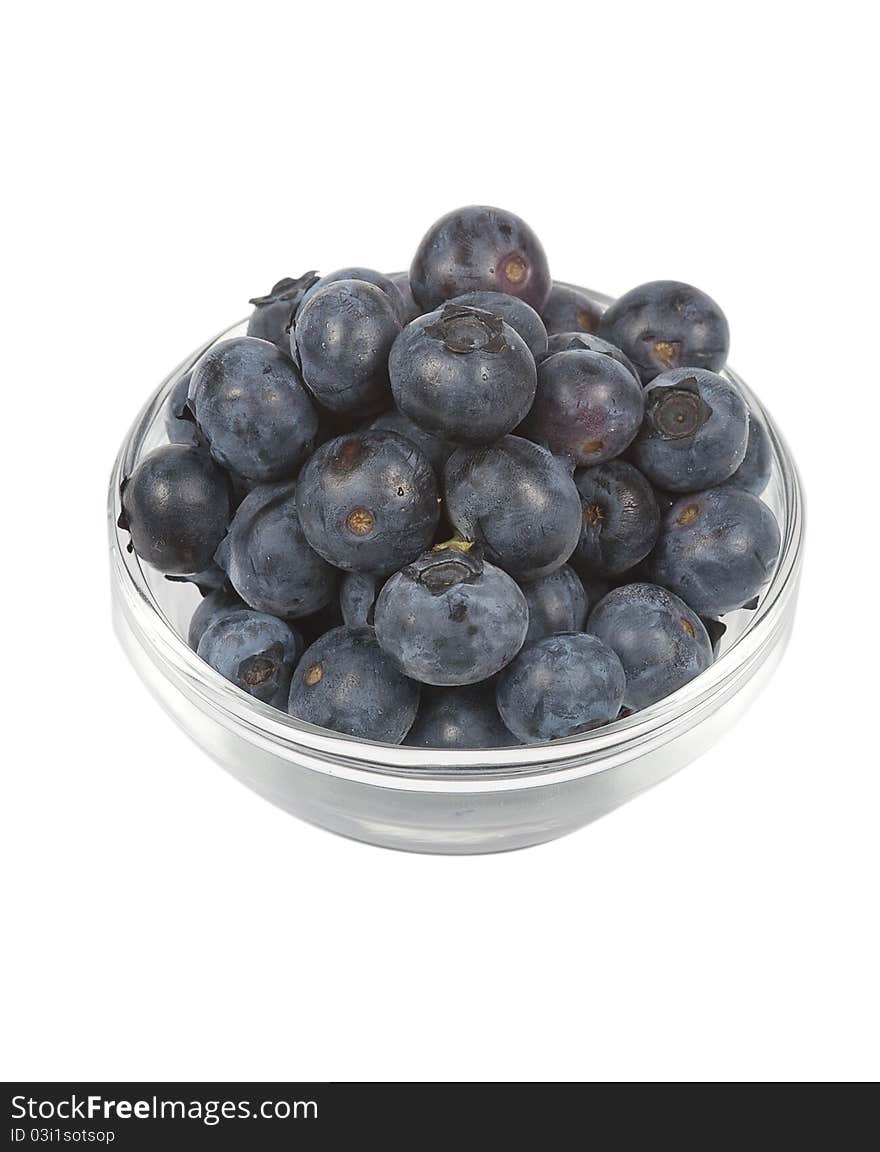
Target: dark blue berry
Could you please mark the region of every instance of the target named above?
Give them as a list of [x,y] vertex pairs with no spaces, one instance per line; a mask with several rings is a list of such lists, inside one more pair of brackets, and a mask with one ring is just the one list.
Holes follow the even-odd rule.
[[725,365],[729,346],[729,331],[726,319],[718,306],[708,295],[687,284],[675,281],[653,281],[632,289],[609,306],[602,316],[598,331],[600,335],[622,350],[638,368],[644,383],[649,383],[656,375],[681,367],[702,368],[718,372]]
[[143,459],[122,485],[119,526],[130,533],[131,546],[139,557],[162,572],[183,575],[199,572],[210,565],[215,551],[226,531],[230,512],[228,479],[206,452],[191,446],[172,444],[156,449]]
[[372,429],[393,432],[403,436],[414,444],[425,454],[437,474],[441,474],[446,461],[454,450],[456,445],[421,428],[398,409],[394,408],[375,418],[368,426]]
[[340,607],[344,623],[350,627],[373,626],[375,603],[384,581],[383,577],[378,577],[372,573],[352,571],[345,573],[340,584]]
[[579,632],[568,632],[546,637],[524,648],[499,677],[496,693],[498,708],[505,725],[524,743],[538,743],[574,736],[615,720],[623,703],[625,683],[624,670],[615,652],[594,636]]
[[450,304],[476,308],[491,313],[509,324],[522,338],[536,359],[543,357],[547,353],[548,336],[542,320],[532,307],[520,298],[505,293],[490,291],[474,291],[454,298]]
[[330,284],[352,280],[370,283],[383,291],[390,301],[400,324],[408,323],[408,310],[407,305],[398,287],[391,278],[376,270],[362,267],[348,267],[322,276],[306,294],[306,300],[316,291]]
[[420,243],[410,269],[410,282],[414,298],[424,311],[435,309],[445,301],[471,291],[497,291],[522,298],[540,313],[549,293],[551,282],[546,255],[535,233],[522,219],[505,210],[483,206],[468,206],[450,212],[433,224]]
[[285,278],[276,283],[267,295],[253,298],[249,301],[255,306],[248,323],[246,335],[269,341],[287,356],[290,352],[289,329],[298,308],[308,290],[317,282],[318,276],[313,270],[298,278]]
[[681,497],[664,516],[657,545],[651,558],[654,580],[681,596],[700,615],[717,616],[742,606],[755,597],[771,578],[780,548],[780,535],[777,521],[768,506],[751,493],[732,487],[721,487]]
[[759,497],[769,481],[772,470],[772,449],[768,433],[762,419],[750,410],[748,420],[748,438],[745,456],[736,471],[724,482],[725,486],[739,487]]
[[581,502],[568,465],[541,446],[516,436],[506,436],[495,444],[482,448],[457,450],[448,460],[444,473],[446,510],[453,525],[461,535],[482,545],[487,559],[520,580],[534,579],[553,571],[567,561],[578,543],[581,521]]
[[423,690],[417,718],[404,743],[408,745],[423,748],[456,749],[476,749],[509,747],[518,743],[500,718],[495,699],[495,681],[489,683],[447,688],[427,688]]
[[380,645],[406,675],[427,684],[450,686],[475,683],[494,675],[511,660],[522,645],[528,628],[528,608],[521,590],[507,574],[483,560],[478,549],[439,548],[425,554],[386,581],[375,605],[375,628]]
[[620,575],[644,559],[655,545],[659,530],[660,512],[652,486],[636,468],[622,460],[613,460],[597,466],[576,471],[574,479],[582,500],[582,524],[579,542],[572,559],[578,570],[593,578],[606,578]]
[[437,481],[428,459],[414,444],[395,433],[369,430],[335,439],[321,446],[302,469],[297,484],[296,503],[303,532],[311,547],[328,561],[341,569],[390,573],[417,557],[432,542],[439,515]]
[[593,300],[582,290],[564,282],[554,281],[541,313],[547,331],[550,336],[560,333],[597,333],[603,308]]
[[642,389],[629,370],[608,355],[583,349],[570,349],[556,354],[542,361],[538,368],[538,381],[534,404],[520,428],[521,433],[546,446],[554,453],[567,455],[579,466],[596,465],[620,455],[634,439],[642,422],[644,403]]
[[397,407],[419,426],[442,438],[470,444],[489,443],[513,429],[527,413],[535,396],[536,374],[534,359],[521,337],[503,319],[478,309],[449,304],[410,323],[394,344],[389,361],[392,389]]
[[245,692],[266,703],[274,703],[289,685],[292,671],[301,650],[301,641],[295,629],[273,616],[250,610],[245,610],[217,616],[200,638],[197,649],[198,655],[223,676]]
[[585,333],[558,333],[549,337],[547,352],[543,359],[562,351],[585,350],[603,354],[612,358],[630,371],[634,378],[640,383],[640,378],[634,365],[621,351],[607,341],[593,334]]
[[291,683],[288,708],[290,715],[308,723],[361,739],[398,744],[404,739],[416,716],[419,699],[419,686],[402,675],[378,645],[373,628],[351,628],[343,626],[329,631],[308,648],[296,667]]
[[402,322],[405,325],[420,315],[422,311],[413,297],[408,272],[397,272],[389,275],[389,279],[395,286],[400,294],[404,307]]
[[732,475],[743,461],[748,439],[748,410],[739,390],[722,376],[704,369],[682,368],[659,375],[644,391],[645,415],[642,427],[632,447],[632,461],[659,488],[672,492],[698,491],[721,483]]
[[238,337],[220,343],[209,350],[195,366],[190,386],[190,404],[201,432],[207,440],[212,456],[222,466],[255,482],[266,483],[291,477],[312,449],[318,426],[317,415],[292,362],[271,343],[251,337]]
[[216,559],[243,600],[256,610],[287,618],[297,618],[313,614],[328,604],[335,596],[338,573],[309,546],[303,533],[296,508],[296,481],[256,487],[243,501],[234,515],[227,535],[217,550]]
[[564,565],[551,573],[532,581],[523,581],[519,584],[528,604],[529,616],[529,626],[525,642],[526,646],[549,635],[565,632],[578,632],[582,630],[586,619],[588,600],[582,583],[576,572],[569,565]]
[[683,601],[665,589],[648,583],[631,583],[611,591],[594,607],[589,616],[588,629],[618,654],[626,677],[625,705],[632,710],[643,709],[676,691],[708,667],[712,661],[712,649],[706,630],[698,615]]
[[315,288],[298,310],[291,336],[291,350],[301,368],[304,382],[322,406],[333,413],[354,413],[360,417],[390,406],[388,356],[401,325],[391,299],[381,288],[361,280],[340,280]]
[[196,650],[203,634],[216,620],[240,611],[247,611],[248,607],[228,584],[226,584],[209,592],[200,602],[192,615],[188,629],[187,640],[190,647]]

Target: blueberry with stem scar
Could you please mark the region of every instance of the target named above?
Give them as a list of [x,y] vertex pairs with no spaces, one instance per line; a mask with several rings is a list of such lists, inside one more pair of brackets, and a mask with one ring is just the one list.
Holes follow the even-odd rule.
[[712,649],[705,627],[697,614],[682,600],[664,588],[647,583],[631,583],[611,591],[592,609],[588,621],[588,630],[602,640],[618,654],[626,677],[624,704],[633,711],[643,709],[683,687],[712,663]]
[[535,233],[521,218],[502,209],[483,206],[468,206],[450,212],[432,225],[420,243],[410,269],[409,277],[413,296],[423,312],[434,309],[444,302],[467,292],[480,291],[502,292],[522,299],[540,313],[549,293],[551,282],[546,255]]
[[335,439],[319,448],[303,468],[297,481],[296,504],[304,535],[311,547],[330,564],[347,571],[364,571],[388,574],[414,559],[432,542],[440,512],[437,482],[429,461],[413,443],[394,433],[370,430]]
[[518,332],[500,318],[483,310],[461,305],[449,304],[408,324],[394,344],[389,363],[392,390],[397,407],[418,426],[439,438],[471,444],[489,443],[512,430],[527,414],[535,396],[536,376],[535,360]]
[[721,375],[701,369],[682,368],[659,375],[645,390],[645,418],[630,452],[633,462],[658,488],[676,493],[702,490],[720,484],[735,472],[744,459],[748,436],[748,409],[738,389]]
[[401,673],[379,646],[373,629],[368,627],[351,628],[343,626],[327,632],[308,648],[297,665],[291,682],[288,706],[290,715],[306,722],[361,739],[398,744],[404,739],[416,716],[419,699],[419,686]]
[[375,605],[375,626],[379,644],[404,674],[422,682],[443,687],[475,683],[494,675],[514,657],[523,643],[528,627],[528,608],[521,590],[506,573],[483,560],[480,549],[454,540],[425,554],[386,581]]
[[622,350],[638,368],[643,382],[647,384],[658,375],[673,369],[688,367],[720,371],[726,363],[729,343],[729,331],[726,319],[715,301],[698,289],[678,281],[653,281],[632,289],[611,304],[602,316],[598,331],[601,336]]
[[731,487],[720,487],[682,497],[669,510],[663,519],[657,545],[652,556],[653,579],[683,598],[699,614],[713,617],[746,605],[770,581],[780,549],[780,534],[777,522],[770,508],[750,492]]

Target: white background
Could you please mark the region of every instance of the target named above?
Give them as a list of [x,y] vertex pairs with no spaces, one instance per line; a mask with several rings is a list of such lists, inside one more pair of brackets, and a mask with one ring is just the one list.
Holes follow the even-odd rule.
[[[877,479],[876,68],[864,4],[455,4],[20,4],[4,26],[3,397],[3,1008],[1,1073],[21,1078],[712,1079],[877,1078],[878,1034]],[[555,275],[616,294],[643,280],[672,276],[701,285],[723,305],[733,328],[731,360],[766,400],[800,460],[809,499],[808,554],[796,632],[775,680],[734,731],[681,775],[592,827],[548,846],[498,857],[437,859],[370,849],[301,824],[247,792],[194,748],[138,683],[110,632],[104,513],[105,485],[118,444],[147,393],[190,349],[246,312],[246,299],[284,275],[354,263],[404,268],[423,230],[443,211],[469,201],[500,204],[524,215],[543,238]]]

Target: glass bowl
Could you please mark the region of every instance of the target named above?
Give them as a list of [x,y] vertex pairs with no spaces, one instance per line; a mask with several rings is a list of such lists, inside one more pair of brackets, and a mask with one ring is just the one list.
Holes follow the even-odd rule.
[[[386,745],[342,736],[298,721],[238,690],[195,655],[185,642],[188,621],[200,597],[193,586],[168,581],[127,550],[128,534],[117,527],[121,483],[146,453],[166,441],[162,406],[177,380],[214,341],[209,342],[178,366],[149,399],[124,440],[110,481],[108,511],[113,616],[116,633],[133,666],[165,709],[203,750],[249,788],[294,815],[339,834],[376,845],[412,851],[452,854],[495,852],[539,844],[572,831],[605,814],[676,772],[712,745],[763,688],[782,655],[793,624],[804,543],[803,495],[795,463],[766,409],[733,371],[726,372],[767,424],[773,452],[773,474],[763,497],[779,520],[782,543],[777,567],[755,610],[728,613],[716,661],[687,686],[649,708],[590,733],[546,744],[492,750],[448,751]],[[246,321],[221,333],[216,340],[245,333]],[[601,308],[611,299],[585,289]]]

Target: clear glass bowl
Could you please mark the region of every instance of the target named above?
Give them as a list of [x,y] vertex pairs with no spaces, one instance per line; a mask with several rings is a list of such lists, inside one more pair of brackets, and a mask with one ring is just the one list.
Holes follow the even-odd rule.
[[[782,545],[776,571],[756,610],[725,615],[727,630],[712,666],[678,692],[647,709],[591,733],[543,745],[476,751],[421,750],[347,738],[300,722],[238,690],[197,657],[185,641],[188,622],[199,596],[192,586],[168,581],[127,550],[128,534],[118,528],[120,482],[148,451],[165,442],[163,405],[172,387],[214,340],[186,359],[160,386],[137,417],[119,452],[110,481],[108,515],[114,624],[119,640],[139,675],[169,713],[204,751],[249,788],[296,816],[340,834],[377,845],[413,851],[453,854],[495,852],[537,844],[566,834],[609,812],[693,761],[733,723],[763,687],[781,657],[793,624],[804,542],[803,494],[795,463],[766,409],[733,371],[728,373],[767,424],[773,451],[773,473],[764,497],[780,523]],[[245,333],[244,321],[222,333],[217,340]],[[610,298],[588,292],[603,307]]]

